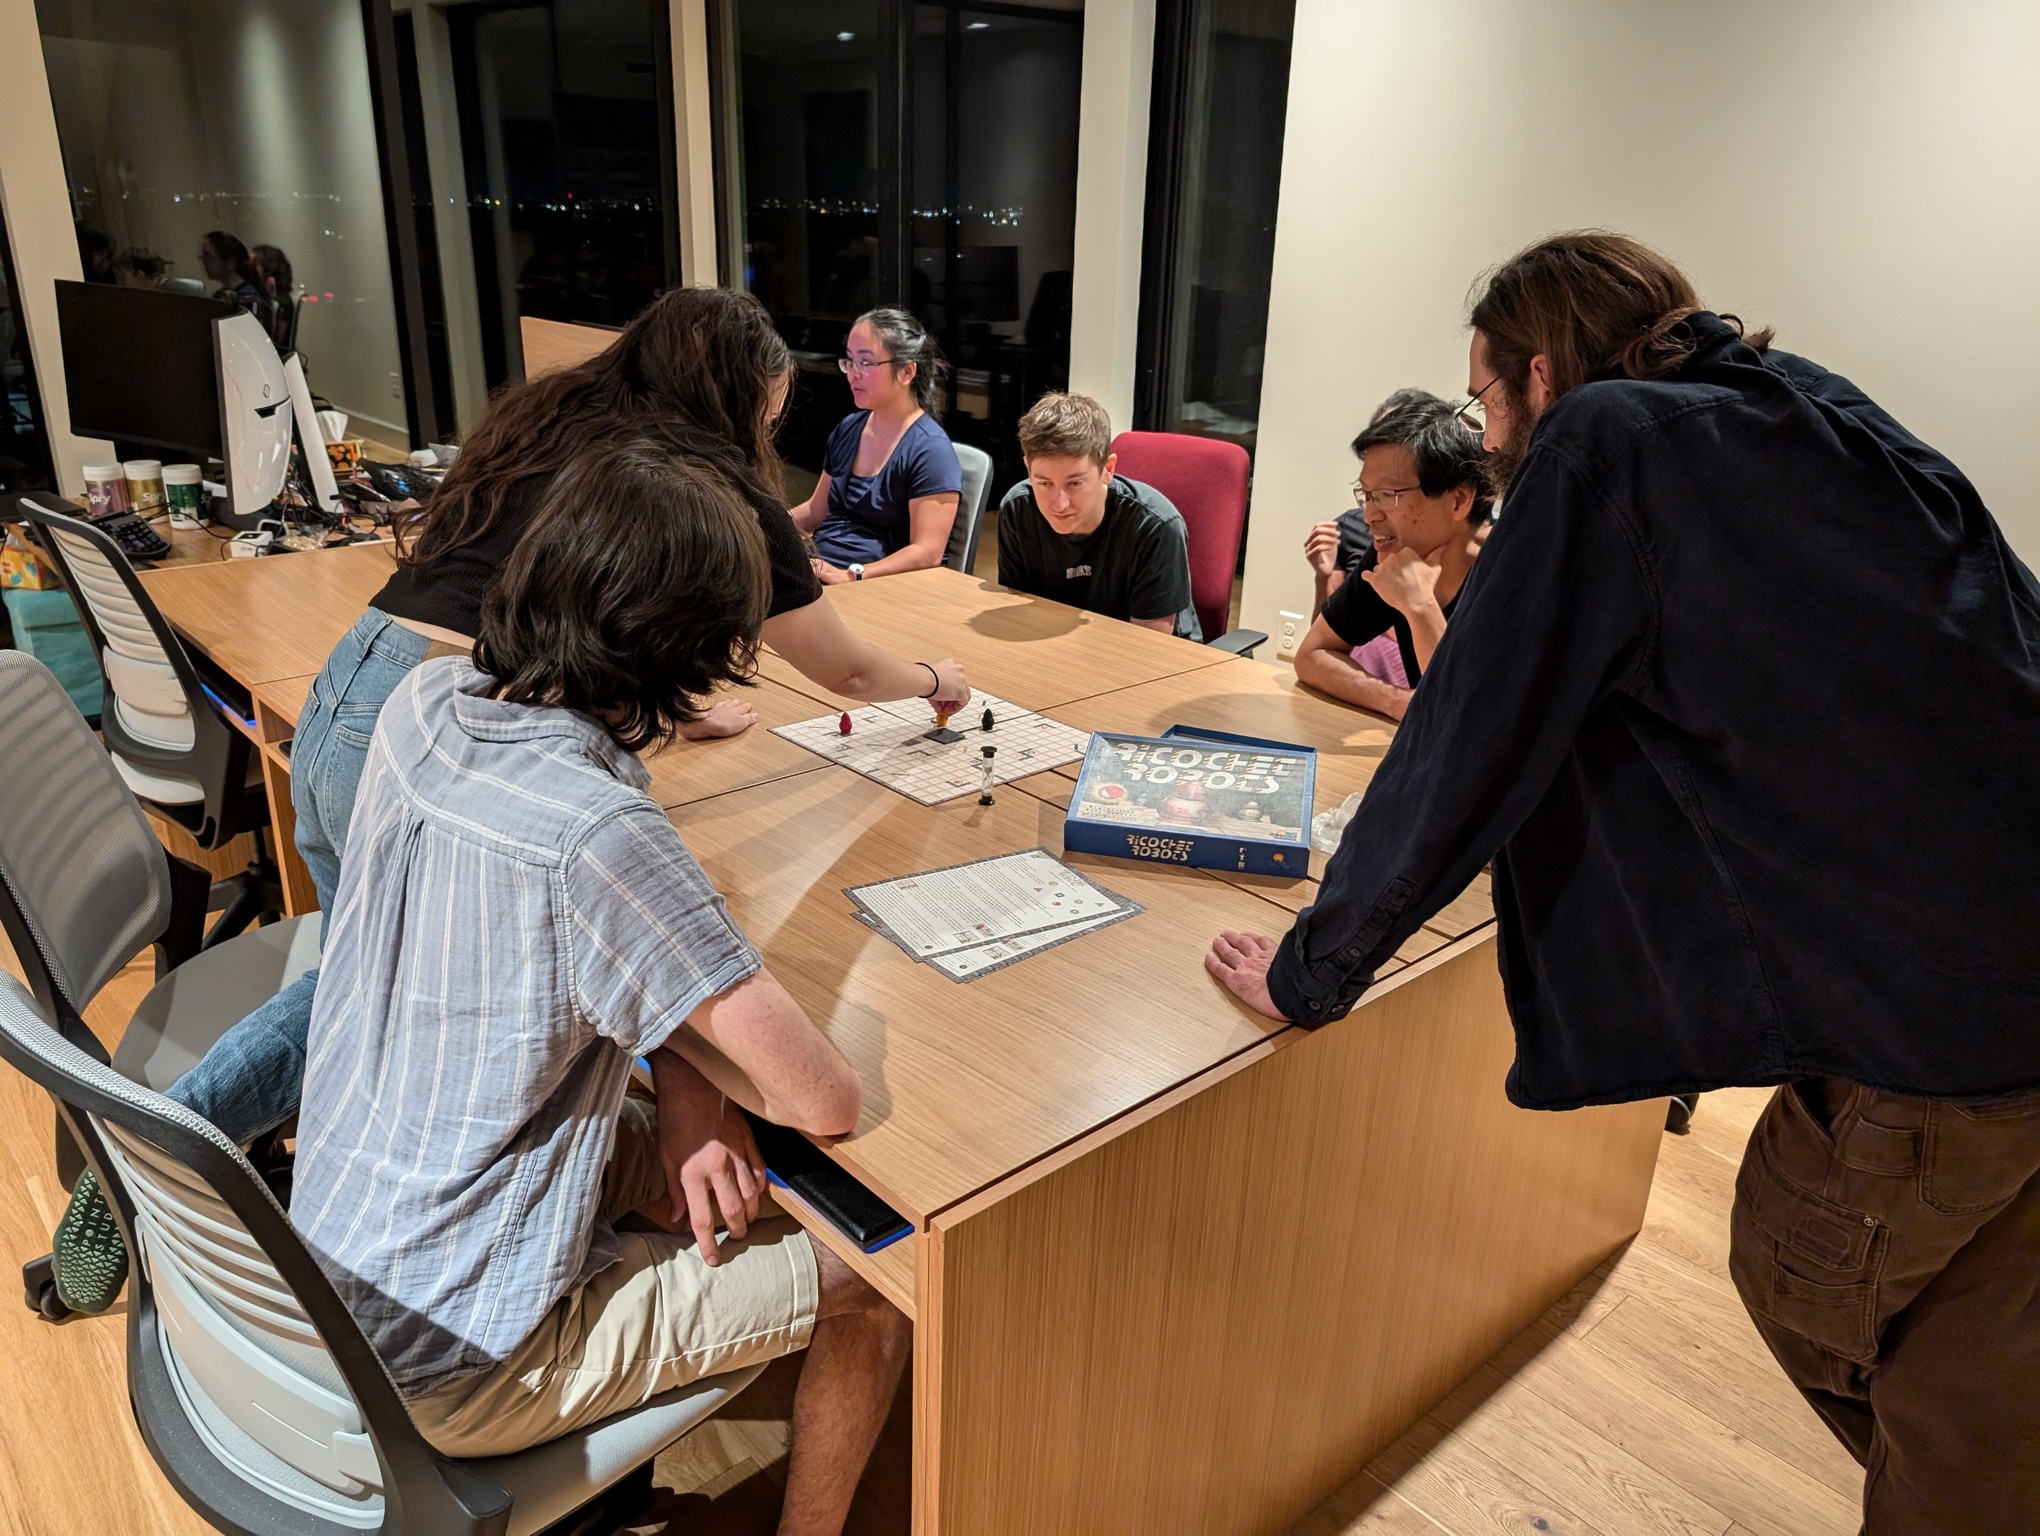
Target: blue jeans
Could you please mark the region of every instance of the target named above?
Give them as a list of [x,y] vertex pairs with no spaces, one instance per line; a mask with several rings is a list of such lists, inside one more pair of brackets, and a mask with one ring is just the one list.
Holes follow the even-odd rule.
[[[312,878],[322,911],[330,911],[355,798],[378,715],[387,698],[423,658],[429,641],[371,608],[336,646],[314,683],[294,733],[291,749],[292,800],[297,819],[296,844]],[[166,1095],[205,1118],[238,1142],[246,1143],[282,1124],[298,1108],[318,969],[314,968],[225,1032],[200,1061],[171,1086]]]

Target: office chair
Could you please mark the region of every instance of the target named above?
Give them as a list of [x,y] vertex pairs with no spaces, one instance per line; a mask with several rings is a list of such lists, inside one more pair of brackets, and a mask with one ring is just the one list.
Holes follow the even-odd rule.
[[[11,787],[0,799],[0,922],[44,1017],[61,1037],[100,1063],[110,1059],[81,1016],[107,981],[146,948],[155,946],[157,982],[136,1009],[110,1062],[117,1073],[153,1089],[165,1089],[200,1059],[224,1030],[319,962],[319,913],[279,922],[209,948],[202,946],[210,883],[205,871],[166,852],[109,758],[53,674],[39,662],[18,652],[0,652],[0,782]],[[65,1316],[47,1254],[23,1266],[25,1303],[53,1321]],[[86,1162],[60,1116],[55,1157],[60,1187],[69,1192]],[[280,1146],[263,1146],[255,1154],[266,1167],[281,1164]]]
[[[203,850],[217,849],[242,832],[266,833],[270,820],[258,753],[249,737],[222,717],[239,688],[210,667],[203,675],[143,587],[126,555],[111,537],[51,497],[20,496],[17,511],[38,533],[57,566],[104,670],[107,688],[100,729],[106,748],[130,790],[159,814],[185,828]],[[279,878],[274,865],[259,855],[243,874],[215,883],[212,908],[222,913],[209,940],[216,943],[281,908]]]
[[1185,434],[1128,431],[1117,435],[1112,445],[1118,473],[1153,486],[1176,506],[1186,524],[1193,604],[1207,644],[1219,649],[1247,656],[1268,637],[1262,632],[1245,629],[1227,631],[1232,589],[1246,517],[1250,464],[1246,452],[1236,444]]
[[968,574],[973,571],[989,496],[993,465],[990,455],[983,450],[967,444],[955,443],[954,447],[962,472],[962,484],[956,517],[951,530],[943,563],[949,568]]
[[750,1385],[762,1366],[710,1378],[521,1454],[463,1461],[442,1457],[419,1435],[377,1356],[272,1194],[237,1147],[211,1124],[96,1061],[55,1032],[12,976],[0,976],[0,1056],[51,1093],[92,1160],[135,1261],[128,1296],[129,1397],[146,1445],[180,1495],[215,1527],[254,1536],[362,1536],[507,1536],[612,1528],[621,1509],[602,1509],[609,1495],[640,1497],[656,1454]]

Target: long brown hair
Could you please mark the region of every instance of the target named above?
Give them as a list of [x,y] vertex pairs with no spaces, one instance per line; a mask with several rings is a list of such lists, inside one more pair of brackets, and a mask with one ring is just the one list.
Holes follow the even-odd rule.
[[495,526],[511,486],[530,477],[554,474],[572,459],[603,443],[651,439],[677,457],[693,459],[719,470],[757,509],[778,505],[779,466],[771,445],[775,423],[767,419],[772,386],[792,369],[791,354],[763,305],[747,293],[686,287],[667,291],[632,319],[609,349],[579,365],[512,386],[494,399],[430,502],[397,518],[399,559],[419,565],[480,538]]
[[[1607,231],[1583,230],[1553,236],[1529,246],[1487,274],[1468,321],[1485,339],[1488,363],[1515,401],[1525,396],[1532,357],[1548,357],[1554,399],[1587,382],[1602,378],[1657,379],[1677,370],[1698,345],[1688,320],[1703,307],[1691,282],[1669,258],[1631,238]],[[1772,333],[1767,329],[1748,339],[1759,351],[1769,345]],[[1739,329],[1741,322],[1731,315],[1722,316]]]

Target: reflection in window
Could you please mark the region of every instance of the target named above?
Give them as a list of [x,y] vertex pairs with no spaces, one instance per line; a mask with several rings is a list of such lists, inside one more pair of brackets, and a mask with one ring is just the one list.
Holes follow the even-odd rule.
[[1018,419],[1043,392],[1067,387],[1083,15],[1081,8],[1019,12],[954,4],[920,4],[915,7],[911,305],[939,338],[954,367],[948,428],[953,438],[982,446],[994,456],[994,495],[1025,475],[1014,434]]
[[[402,444],[408,436],[360,0],[35,0],[86,276],[205,292],[226,291],[257,299],[294,326],[312,386],[371,436]],[[202,251],[213,230],[233,238]]]
[[1179,0],[1162,8],[1157,35],[1136,414],[1145,428],[1227,438],[1252,450],[1256,440],[1295,0]]
[[52,486],[51,465],[41,421],[41,404],[25,329],[15,298],[17,292],[4,217],[0,214],[0,384],[4,384],[4,415],[0,415],[0,492],[14,493]]
[[[665,151],[673,128],[659,101],[660,59],[668,45],[664,5],[654,0],[551,0],[509,5],[484,2],[444,6],[472,259],[472,278],[484,369],[489,387],[523,375],[519,317],[619,326],[643,308],[670,279],[665,234]],[[468,279],[442,251],[441,266],[448,284]]]
[[743,226],[741,283],[768,307],[795,354],[799,376],[778,448],[790,467],[818,473],[829,433],[853,403],[835,364],[856,315],[895,296],[880,291],[878,8],[874,0],[814,0],[796,7],[773,0],[738,0],[729,10],[738,97],[729,115],[740,126],[741,144],[724,146]]

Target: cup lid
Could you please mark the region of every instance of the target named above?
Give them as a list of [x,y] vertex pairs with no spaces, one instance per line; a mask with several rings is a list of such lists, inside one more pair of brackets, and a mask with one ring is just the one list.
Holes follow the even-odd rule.
[[202,482],[202,473],[199,465],[186,463],[163,465],[162,476],[166,483],[187,484],[197,484]]
[[129,479],[151,478],[160,475],[162,468],[162,461],[154,459],[138,459],[124,462],[122,467]]
[[82,476],[88,480],[110,480],[123,478],[123,466],[117,462],[112,464],[86,465],[82,467]]

